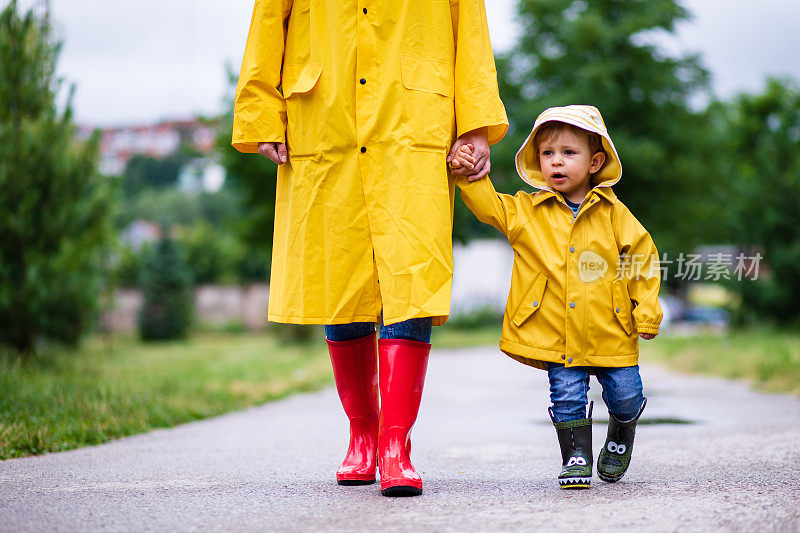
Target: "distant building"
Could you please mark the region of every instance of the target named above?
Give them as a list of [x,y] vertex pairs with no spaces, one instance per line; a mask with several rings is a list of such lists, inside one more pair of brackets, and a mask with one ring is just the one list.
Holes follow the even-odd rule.
[[[100,154],[99,171],[108,176],[121,176],[128,161],[135,155],[145,155],[156,158],[161,158],[176,154],[182,145],[188,145],[204,156],[212,154],[218,121],[184,120],[186,121],[167,121],[154,124],[111,127],[101,129]],[[79,127],[79,136],[86,139],[91,135],[93,127]]]
[[178,180],[178,188],[188,193],[211,192],[217,192],[223,185],[225,180],[226,174],[224,167],[211,157],[193,159],[183,166],[179,173]]
[[455,316],[487,308],[502,313],[506,305],[510,284],[514,258],[513,250],[505,239],[482,239],[472,241],[465,245],[455,243],[453,247],[454,270],[451,300],[451,314]]
[[124,243],[128,245],[134,250],[139,250],[145,243],[157,240],[161,237],[162,230],[159,225],[153,222],[139,219],[132,222],[120,233],[120,240]]

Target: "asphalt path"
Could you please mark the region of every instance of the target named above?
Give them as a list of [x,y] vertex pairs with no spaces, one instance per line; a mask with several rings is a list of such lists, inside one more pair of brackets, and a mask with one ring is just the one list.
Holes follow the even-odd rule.
[[[419,417],[414,429],[412,458],[424,481],[424,495],[413,498],[384,498],[376,485],[346,488],[336,484],[335,472],[347,445],[347,424],[334,389],[300,395],[252,409],[79,450],[0,462],[0,531],[346,531],[351,530],[496,531],[501,530],[642,531],[800,531],[800,398],[756,393],[743,383],[674,373],[646,363],[641,370],[649,402],[637,435],[632,466],[622,482],[606,484],[595,477],[590,491],[561,491],[556,482],[560,459],[555,433],[547,415],[546,373],[518,364],[491,348],[433,351]],[[595,401],[594,457],[605,437],[607,415],[595,380],[590,393]]]

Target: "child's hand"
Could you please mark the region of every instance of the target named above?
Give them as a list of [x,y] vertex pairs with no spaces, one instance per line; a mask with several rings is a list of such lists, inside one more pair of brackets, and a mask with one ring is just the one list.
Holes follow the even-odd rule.
[[475,167],[476,160],[473,154],[473,148],[472,144],[466,144],[461,146],[460,146],[456,153],[449,163],[450,167],[454,169],[465,167],[471,170]]
[[640,333],[640,337],[645,340],[651,340],[656,337],[657,334],[645,333]]

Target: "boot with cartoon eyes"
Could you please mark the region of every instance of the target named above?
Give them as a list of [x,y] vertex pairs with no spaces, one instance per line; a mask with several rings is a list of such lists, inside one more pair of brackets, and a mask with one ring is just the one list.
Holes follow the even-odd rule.
[[556,429],[562,456],[562,469],[558,477],[560,488],[565,489],[585,489],[590,488],[592,473],[592,422],[591,415],[593,403],[590,403],[586,418],[577,420],[562,422],[555,421],[552,409],[549,409],[550,416]]
[[646,402],[646,397],[636,416],[631,420],[624,422],[619,421],[613,414],[609,412],[609,421],[607,438],[598,458],[597,472],[600,479],[604,481],[613,483],[621,479],[629,467],[637,422],[645,408]]

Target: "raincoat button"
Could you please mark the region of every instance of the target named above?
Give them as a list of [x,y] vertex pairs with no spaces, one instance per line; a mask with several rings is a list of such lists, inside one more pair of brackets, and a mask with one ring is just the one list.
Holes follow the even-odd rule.
[[570,302],[570,308],[573,308],[573,310],[576,306],[577,305],[573,302]]
[[363,13],[366,14],[367,14],[368,11],[367,8],[363,8]]
[[619,313],[620,311],[620,307],[616,307],[615,312]]
[[360,82],[362,85],[366,84],[367,80],[365,78],[362,78],[361,77]]
[[537,307],[539,302],[537,301],[539,300],[535,300],[533,303],[533,306],[536,307]]
[[568,359],[568,363],[572,363],[573,362],[573,358],[571,357]]
[[570,247],[570,252],[574,253],[575,251],[575,247],[573,246]]
[[561,355],[562,360],[566,359],[566,355]]
[[367,151],[366,147],[362,146],[360,150],[362,152],[360,153],[365,153]]

